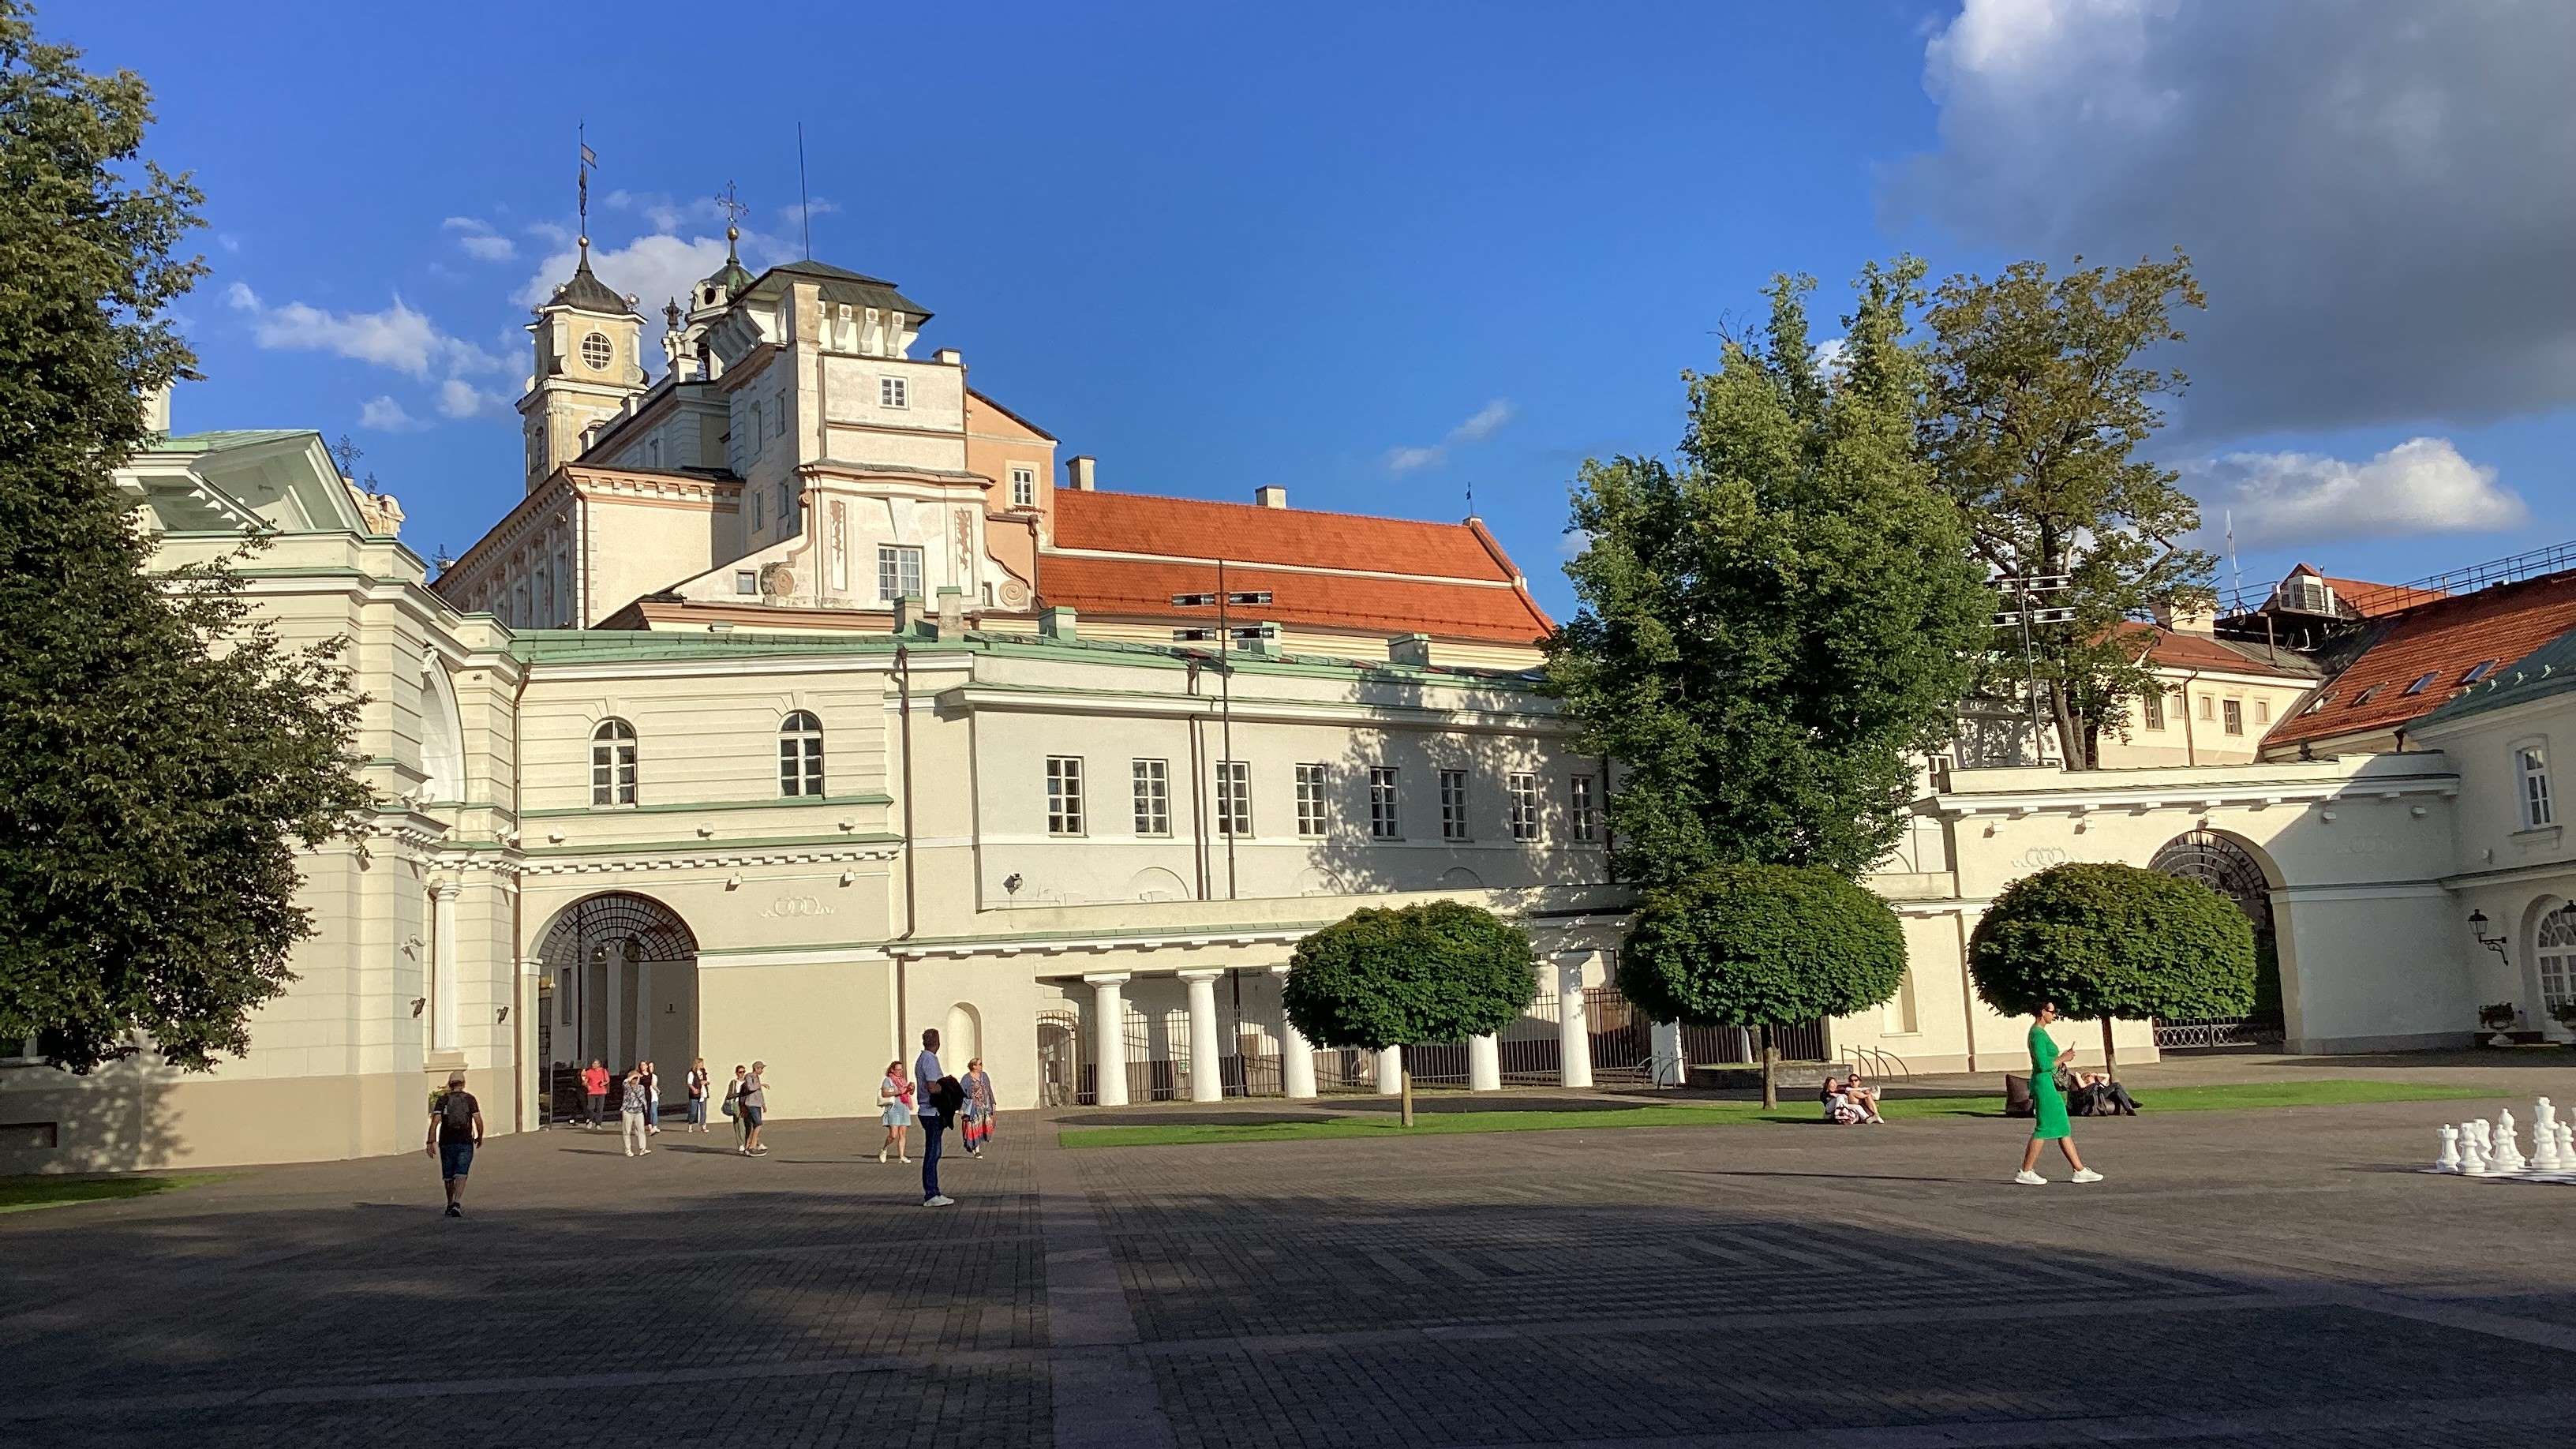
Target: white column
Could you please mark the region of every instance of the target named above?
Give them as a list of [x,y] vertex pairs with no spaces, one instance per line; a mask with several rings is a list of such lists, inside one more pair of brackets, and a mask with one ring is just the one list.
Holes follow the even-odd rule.
[[1397,1095],[1401,1092],[1403,1059],[1401,1047],[1391,1046],[1378,1051],[1375,1071],[1377,1092],[1381,1095]]
[[1682,1069],[1679,1063],[1681,1051],[1680,1027],[1678,1022],[1658,1022],[1652,1024],[1651,1047],[1653,1062],[1654,1086],[1685,1086]]
[[1570,1088],[1590,1088],[1593,1084],[1588,1025],[1584,994],[1587,953],[1561,953],[1556,960],[1560,1039],[1561,1084]]
[[1128,1101],[1121,987],[1128,978],[1126,973],[1087,975],[1082,979],[1095,990],[1095,1048],[1096,1104],[1103,1106],[1124,1106]]
[[607,948],[604,975],[607,998],[606,1009],[603,1014],[605,1041],[602,1055],[612,1075],[621,1072],[627,1064],[621,1049],[623,1034],[627,1025],[624,986],[624,945],[613,941]]
[[1498,1037],[1493,1033],[1469,1038],[1468,1044],[1468,1084],[1471,1091],[1485,1092],[1500,1090],[1500,1079]]
[[653,963],[649,960],[640,960],[636,963],[637,987],[635,1053],[639,1058],[653,1056],[654,997],[651,987]]
[[1187,988],[1190,1095],[1194,1102],[1221,1101],[1223,1093],[1221,1057],[1214,985],[1223,972],[1219,970],[1192,970],[1179,973]]
[[[1292,1099],[1312,1099],[1318,1096],[1315,1074],[1314,1053],[1311,1044],[1288,1018],[1283,1008],[1281,1016],[1282,1080],[1284,1095]],[[1273,976],[1284,985],[1290,967],[1284,966],[1271,967]]]
[[431,997],[433,1050],[452,1051],[457,1047],[458,997],[456,902],[461,889],[459,882],[445,881],[434,887],[431,935]]

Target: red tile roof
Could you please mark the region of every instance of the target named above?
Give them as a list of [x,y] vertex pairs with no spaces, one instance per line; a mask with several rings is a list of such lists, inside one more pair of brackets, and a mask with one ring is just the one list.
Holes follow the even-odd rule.
[[[1118,618],[1214,623],[1212,610],[1175,610],[1170,595],[1214,589],[1214,571],[1204,560],[1225,558],[1229,590],[1270,590],[1272,606],[1229,611],[1231,621],[1396,635],[1415,632],[1481,642],[1535,644],[1554,627],[1526,591],[1515,566],[1479,521],[1450,524],[1121,493],[1058,489],[1054,495],[1054,541],[1038,558],[1038,592],[1043,603]],[[1149,557],[1111,558],[1062,550],[1094,550]]]
[[[2284,718],[2264,737],[2266,750],[2325,738],[2386,729],[2413,721],[2448,701],[2460,687],[2462,674],[2483,661],[2518,659],[2576,625],[2576,571],[2567,571],[2460,595],[2442,596],[2384,618],[2376,637],[2329,683],[2324,707]],[[2408,686],[2429,673],[2434,677],[2423,691],[2408,695]]]
[[1166,497],[1062,488],[1055,492],[1054,541],[1055,547],[1259,563],[1292,564],[1427,576],[1508,581],[1518,572],[1478,522],[1451,524]]
[[[2263,657],[2258,647],[2253,653],[2241,651],[2207,635],[2171,629],[2139,620],[2118,625],[2121,634],[2142,639],[2153,635],[2145,650],[2154,664],[2164,667],[2256,675],[2275,675],[2291,679],[2313,679],[2316,671],[2300,662],[2274,662]],[[2284,660],[2297,661],[2297,655],[2285,655]]]

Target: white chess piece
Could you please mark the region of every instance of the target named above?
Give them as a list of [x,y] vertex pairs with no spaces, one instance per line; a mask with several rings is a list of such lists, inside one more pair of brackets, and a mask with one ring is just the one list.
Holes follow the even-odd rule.
[[2456,1126],[2445,1124],[2438,1130],[2441,1146],[2435,1163],[2430,1170],[2437,1173],[2458,1174],[2463,1170],[2459,1144],[2459,1132]]
[[2476,1176],[2486,1176],[2491,1174],[2484,1143],[2480,1140],[2483,1134],[2471,1129],[2464,1133],[2461,1146],[2462,1164],[2461,1171],[2463,1175]]
[[2496,1172],[2517,1173],[2526,1169],[2527,1163],[2517,1144],[2517,1130],[2514,1118],[2508,1108],[2499,1112],[2495,1126],[2494,1143],[2490,1151],[2490,1165]]
[[2576,1174],[2576,1125],[2561,1121],[2557,1127],[2562,1172]]
[[[2534,1148],[2529,1161],[2529,1168],[2535,1172],[2558,1173],[2565,1165],[2560,1150],[2558,1124],[2544,1115],[2534,1126]],[[2542,1100],[2542,1113],[2548,1113],[2547,1098]]]
[[2536,1099],[2536,1108],[2534,1126],[2535,1137],[2544,1132],[2554,1137],[2557,1118],[2554,1106],[2550,1098],[2543,1096]]
[[2463,1124],[2466,1131],[2477,1143],[2481,1156],[2485,1155],[2491,1147],[2491,1125],[2486,1119],[2472,1119],[2467,1123]]

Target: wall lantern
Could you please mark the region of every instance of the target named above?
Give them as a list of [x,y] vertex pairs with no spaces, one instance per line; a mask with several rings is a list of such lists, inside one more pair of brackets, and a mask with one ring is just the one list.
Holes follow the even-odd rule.
[[2495,952],[2501,960],[2505,960],[2507,939],[2501,936],[2489,936],[2487,929],[2490,921],[2482,911],[2473,911],[2467,919],[2479,944]]

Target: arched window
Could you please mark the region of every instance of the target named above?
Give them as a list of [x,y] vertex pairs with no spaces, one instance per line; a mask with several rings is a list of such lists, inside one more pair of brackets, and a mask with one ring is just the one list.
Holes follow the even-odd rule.
[[612,718],[601,722],[592,735],[592,781],[594,806],[637,804],[638,775],[636,735],[631,725],[621,719]]
[[2552,1011],[2561,1004],[2576,1000],[2576,904],[2568,904],[2542,916],[2536,930],[2534,957],[2540,976],[2544,1012]]
[[779,788],[782,797],[821,796],[825,793],[824,782],[823,732],[817,716],[800,710],[787,715],[781,725],[778,742]]

